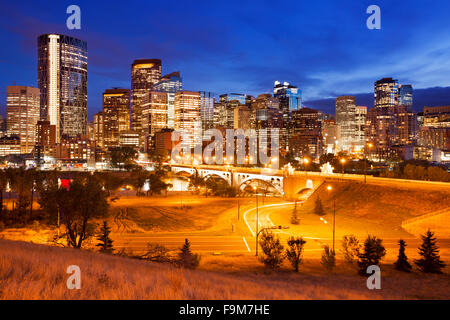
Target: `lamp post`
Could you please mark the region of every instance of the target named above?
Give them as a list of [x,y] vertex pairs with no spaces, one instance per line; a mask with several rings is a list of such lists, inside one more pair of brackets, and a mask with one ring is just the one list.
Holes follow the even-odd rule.
[[309,159],[305,157],[303,160],[303,162],[305,170],[305,176],[307,176],[307,166],[309,163]]
[[346,159],[345,158],[341,158],[340,160],[342,168],[342,174],[344,174],[344,166],[346,162]]
[[259,220],[258,205],[257,189],[257,188],[255,185],[254,187],[256,202],[256,230],[255,228],[256,236],[256,256],[258,256],[258,230],[259,226],[258,224]]
[[[335,251],[335,222],[336,204],[336,197],[333,197],[333,254]],[[332,192],[330,191],[333,189],[331,185],[330,185],[327,187],[328,191]]]
[[[365,145],[364,152],[364,183],[366,183],[367,179],[366,181],[367,171],[367,152],[366,147]],[[368,149],[369,147],[369,152],[370,150],[373,146],[372,142],[371,144],[370,142],[369,144],[367,144]]]

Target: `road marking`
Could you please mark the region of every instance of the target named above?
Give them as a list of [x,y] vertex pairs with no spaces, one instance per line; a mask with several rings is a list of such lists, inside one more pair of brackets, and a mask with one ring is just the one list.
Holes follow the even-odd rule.
[[[255,237],[255,233],[250,226],[246,218],[248,212],[255,210],[256,210],[256,206],[255,208],[252,208],[246,211],[243,215],[244,220],[247,226],[252,234],[253,237]],[[258,209],[261,209],[269,207],[282,206],[293,205],[296,203],[294,202],[292,203],[272,204],[269,205],[259,206]]]
[[244,236],[243,239],[243,240],[249,252],[251,252],[251,251],[245,238]]

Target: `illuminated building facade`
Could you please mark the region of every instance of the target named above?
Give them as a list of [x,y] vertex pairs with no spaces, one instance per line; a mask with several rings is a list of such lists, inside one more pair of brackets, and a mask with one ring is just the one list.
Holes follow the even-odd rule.
[[161,59],[140,59],[133,62],[131,69],[131,130],[140,134],[140,144],[143,148],[145,142],[142,123],[142,106],[146,93],[152,89],[154,84],[158,83],[161,79]]
[[215,101],[213,93],[209,92],[201,91],[200,94],[200,107],[202,126],[202,130],[207,131],[205,130],[212,129],[214,126],[214,101]]
[[142,107],[142,122],[143,132],[145,139],[145,150],[148,150],[148,147],[154,145],[153,140],[155,133],[167,127],[168,111],[168,94],[164,92],[148,91],[144,97]]
[[36,125],[40,117],[40,92],[38,88],[21,86],[7,86],[7,136],[17,135],[20,139],[21,153],[30,153],[35,145],[36,137]]
[[103,133],[104,131],[103,139],[104,147],[106,148],[117,147],[119,144],[120,134],[129,131],[130,123],[130,90],[126,89],[120,89],[116,88],[106,90],[103,94]]
[[173,72],[163,76],[160,81],[153,85],[153,90],[156,91],[163,92],[167,93],[167,99],[168,103],[167,108],[167,127],[173,129],[174,127],[174,101],[175,93],[182,90],[182,79],[179,72]]
[[66,35],[50,34],[46,34],[38,37],[38,86],[40,90],[40,116],[41,120],[47,120],[56,127],[56,138],[58,143],[62,136],[66,136],[73,137],[79,135],[86,135],[87,117],[87,79],[88,51],[86,42]]
[[103,140],[104,132],[104,121],[103,112],[99,112],[94,115],[94,140],[96,141],[96,145],[101,148],[103,148],[104,144]]
[[339,126],[340,130],[339,148],[343,151],[353,151],[357,138],[356,110],[357,109],[355,100],[355,96],[341,96],[336,99],[336,124]]
[[184,132],[185,138],[184,143],[189,146],[193,148],[194,143],[201,143],[201,141],[194,141],[194,135],[197,130],[201,130],[200,104],[201,100],[201,95],[199,92],[187,91],[180,91],[175,94],[174,126],[176,131]]

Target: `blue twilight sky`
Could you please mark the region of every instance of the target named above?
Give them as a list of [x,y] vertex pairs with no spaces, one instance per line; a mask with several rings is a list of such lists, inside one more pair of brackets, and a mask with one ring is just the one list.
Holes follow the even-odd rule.
[[[181,71],[185,89],[211,91],[215,93],[240,92],[254,95],[271,92],[274,80],[287,81],[301,88],[307,105],[328,112],[334,112],[334,97],[344,94],[358,94],[357,104],[373,106],[373,81],[383,77],[393,77],[405,84],[412,84],[415,89],[415,109],[420,110],[425,105],[450,104],[450,0],[424,0],[351,0],[231,1],[203,0],[125,1],[28,0],[14,1],[0,0],[0,105],[4,113],[7,86],[16,81],[18,85],[37,85],[36,37],[44,33],[60,33],[72,35],[88,42],[89,59],[88,88],[88,118],[101,109],[101,94],[105,89],[113,87],[130,87],[130,64],[136,58],[162,58],[164,72]],[[71,31],[66,28],[66,8],[72,4],[80,5],[82,15],[82,29]],[[366,8],[373,3],[381,7],[382,30],[368,30]]]

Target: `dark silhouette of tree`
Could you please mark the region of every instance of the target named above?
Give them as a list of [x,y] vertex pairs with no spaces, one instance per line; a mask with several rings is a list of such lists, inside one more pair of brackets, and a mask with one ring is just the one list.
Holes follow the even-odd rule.
[[192,253],[190,243],[188,239],[185,239],[185,242],[179,253],[178,257],[178,261],[179,265],[185,268],[191,269],[195,269],[199,264],[200,260],[200,256],[196,254]]
[[381,260],[386,254],[386,250],[382,244],[382,240],[374,236],[368,235],[368,238],[365,240],[363,248],[364,250],[358,254],[358,266],[360,275],[365,276],[368,267],[372,265],[378,265]]
[[143,259],[154,262],[169,262],[170,260],[169,254],[169,250],[165,247],[163,245],[157,244],[148,243],[147,246],[147,251],[140,257]]
[[260,261],[267,267],[273,269],[278,269],[283,261],[284,259],[283,250],[284,248],[280,241],[279,237],[275,237],[274,234],[266,230],[262,232],[260,237],[259,244],[263,252],[260,257]]
[[112,167],[119,168],[129,170],[130,170],[136,167],[135,161],[137,158],[138,154],[136,150],[134,148],[130,147],[116,147],[111,149],[111,154],[110,152],[111,159],[110,159]]
[[336,263],[335,256],[335,252],[327,245],[326,244],[323,248],[324,250],[322,254],[321,261],[322,266],[328,271],[331,272],[335,267]]
[[111,172],[98,172],[94,175],[98,176],[99,179],[103,186],[107,191],[108,192],[108,196],[113,196],[116,191],[124,184],[125,180],[115,173]]
[[322,203],[321,199],[318,196],[315,201],[314,213],[317,215],[321,216],[325,215],[325,212]]
[[286,251],[286,258],[288,259],[295,271],[295,272],[299,272],[299,267],[302,262],[302,258],[303,248],[306,243],[306,242],[302,237],[298,237],[296,238],[292,237],[287,240],[288,247]]
[[395,267],[396,270],[406,272],[410,272],[412,268],[405,253],[406,242],[403,239],[399,240],[399,252],[397,261],[394,263]]
[[297,205],[296,203],[292,213],[291,218],[291,224],[296,225],[298,225],[300,223],[297,212]]
[[428,230],[425,235],[421,236],[422,240],[422,244],[419,248],[419,255],[422,257],[419,259],[414,261],[420,271],[426,273],[433,273],[440,274],[445,266],[444,262],[440,260],[439,249],[436,243],[436,238],[434,237],[434,233],[430,230]]
[[112,253],[113,251],[113,241],[110,237],[111,229],[108,225],[106,220],[104,220],[102,225],[98,236],[97,239],[99,242],[96,246],[100,248],[99,251],[105,253]]
[[354,259],[358,256],[359,252],[361,246],[357,238],[353,235],[347,235],[343,237],[342,244],[342,252],[346,261],[350,263],[353,263]]
[[4,170],[0,170],[0,220],[2,220],[3,216],[4,208],[3,197],[4,193],[6,190],[8,182],[8,180],[6,172]]
[[92,223],[93,219],[103,218],[107,216],[108,212],[107,192],[103,190],[103,187],[99,180],[93,175],[79,175],[73,180],[68,189],[58,187],[57,181],[49,180],[40,191],[39,203],[42,209],[49,215],[50,221],[54,222],[60,220],[66,231],[61,235],[66,238],[68,247],[81,248],[84,241],[95,233],[95,227]]

